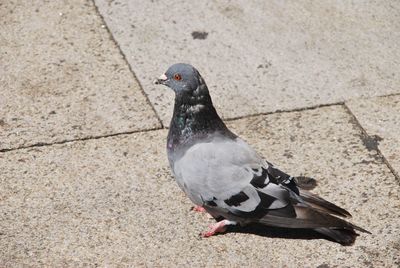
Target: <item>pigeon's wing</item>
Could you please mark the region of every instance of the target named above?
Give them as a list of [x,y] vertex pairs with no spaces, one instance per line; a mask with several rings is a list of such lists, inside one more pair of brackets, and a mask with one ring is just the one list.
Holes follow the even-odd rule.
[[267,174],[270,181],[274,183],[283,185],[291,190],[301,197],[301,200],[307,202],[308,205],[320,210],[333,214],[344,217],[351,217],[351,214],[347,211],[324,199],[306,190],[316,187],[316,182],[313,178],[307,177],[294,177],[287,174],[282,171],[269,162],[268,162]]
[[289,194],[287,189],[269,181],[267,173],[268,164],[246,143],[237,137],[235,140],[216,137],[214,139],[203,142],[199,142],[188,149],[181,158],[176,160],[173,166],[173,171],[178,182],[194,203],[200,205],[205,202],[212,201],[218,202],[221,207],[228,208],[233,210],[238,209],[242,211],[253,211],[260,203],[262,197],[265,203],[269,198],[267,207],[276,208],[284,207],[288,204]]
[[298,189],[296,188],[300,188],[306,190],[310,190],[314,189],[317,185],[317,181],[314,178],[302,176],[297,176],[295,177],[291,176],[280,170],[272,164],[268,162],[268,171],[270,178],[274,178],[278,183],[282,183],[286,185],[286,186],[290,188],[298,194]]
[[194,203],[204,206],[213,216],[218,215],[226,218],[244,222],[259,222],[274,226],[294,228],[317,228],[321,227],[358,228],[353,225],[331,215],[322,209],[317,209],[305,202],[292,190],[295,186],[287,187],[277,181],[277,177],[269,169],[270,165],[259,156],[249,145],[239,138],[234,140],[220,138],[216,138],[210,141],[197,143],[189,148],[175,163],[173,167],[175,175],[181,186]]

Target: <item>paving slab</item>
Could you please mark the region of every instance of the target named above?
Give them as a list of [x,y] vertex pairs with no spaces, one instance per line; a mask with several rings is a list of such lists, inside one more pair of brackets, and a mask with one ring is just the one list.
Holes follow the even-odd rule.
[[41,143],[49,143],[144,129],[159,127],[157,119],[129,68],[100,18],[93,3],[89,1],[38,1],[1,1],[0,9],[0,150],[16,148]]
[[378,147],[398,176],[400,176],[400,95],[395,96],[390,96],[366,99],[361,99],[348,102],[346,104],[370,137],[366,142],[369,142],[370,150],[376,150]]
[[225,118],[239,117],[245,115],[314,106],[329,103],[334,103],[353,98],[382,95],[399,92],[400,74],[394,70],[400,69],[400,2],[396,1],[263,1],[227,0],[211,1],[184,1],[94,0],[112,33],[129,61],[155,108],[166,125],[172,112],[172,93],[150,83],[175,62],[188,62],[197,67],[203,75],[213,95],[216,106]]
[[320,182],[316,192],[350,210],[353,215],[352,221],[371,231],[372,235],[361,234],[354,246],[344,247],[332,242],[295,231],[289,232],[265,228],[262,233],[242,232],[233,232],[205,239],[199,237],[199,233],[205,230],[211,221],[203,214],[190,211],[191,205],[170,175],[165,150],[166,129],[112,137],[18,150],[0,153],[0,237],[0,267],[33,266],[68,267],[165,266],[303,267],[392,267],[400,264],[400,212],[399,185],[385,164],[365,147],[360,137],[360,131],[344,108],[340,106],[297,112],[283,113],[237,120],[229,123],[233,130],[244,137],[270,160],[293,174],[313,176]]

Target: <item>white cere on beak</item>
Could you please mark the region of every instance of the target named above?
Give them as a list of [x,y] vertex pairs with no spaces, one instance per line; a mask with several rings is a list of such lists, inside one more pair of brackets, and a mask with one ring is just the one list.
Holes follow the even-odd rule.
[[166,75],[164,74],[162,74],[159,78],[154,80],[153,83],[154,84],[162,84],[162,82],[166,81],[168,79]]
[[163,81],[167,80],[167,76],[164,74],[162,74],[159,78],[159,80],[165,80]]

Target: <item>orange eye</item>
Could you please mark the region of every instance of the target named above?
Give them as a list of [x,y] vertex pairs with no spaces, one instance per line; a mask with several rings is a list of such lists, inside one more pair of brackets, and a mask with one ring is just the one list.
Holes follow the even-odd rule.
[[178,74],[174,74],[174,79],[178,81],[180,81],[182,79],[181,75],[177,73]]

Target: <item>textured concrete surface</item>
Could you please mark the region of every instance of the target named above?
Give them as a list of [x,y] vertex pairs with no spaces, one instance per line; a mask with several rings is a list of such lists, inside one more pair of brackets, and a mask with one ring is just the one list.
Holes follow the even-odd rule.
[[129,61],[155,108],[165,123],[168,123],[172,109],[172,92],[151,85],[151,81],[174,62],[189,62],[196,66],[205,77],[212,93],[217,107],[225,118],[272,111],[312,106],[361,97],[382,95],[399,92],[400,75],[396,70],[400,69],[400,1],[303,1],[297,2],[275,1],[183,1],[95,0],[107,24]]
[[[0,267],[71,267],[170,266],[329,267],[400,267],[400,186],[388,165],[398,174],[400,170],[399,148],[400,96],[374,97],[399,92],[400,38],[400,2],[384,1],[331,2],[327,1],[278,2],[266,1],[152,1],[94,0],[105,20],[106,26],[92,1],[1,1],[0,9]],[[171,64],[179,61],[187,61],[197,66],[207,81],[217,107],[225,118],[344,101],[349,109],[341,105],[243,118],[229,122],[229,126],[248,141],[269,160],[294,175],[314,176],[320,183],[315,192],[349,210],[353,215],[353,222],[371,231],[372,235],[361,234],[353,247],[343,247],[310,232],[265,228],[246,228],[207,239],[198,236],[212,221],[204,215],[190,211],[192,205],[180,190],[171,176],[165,154],[166,130],[149,130],[160,127],[152,105],[166,124],[172,111],[172,91],[151,85],[151,81]],[[121,48],[150,99],[150,105],[117,46]],[[54,144],[77,139],[81,141]]]
[[1,1],[0,6],[0,134],[0,149],[9,149],[41,143],[48,143],[152,128],[159,126],[156,116],[142,93],[138,84],[101,21],[92,2],[88,1],[58,1]]
[[362,99],[356,100],[346,103],[346,104],[370,137],[371,138],[365,142],[369,142],[370,148],[372,150],[378,148],[385,157],[398,176],[400,175],[400,95],[395,96],[391,96],[367,99]]
[[394,177],[374,151],[369,151],[362,142],[360,130],[342,105],[298,112],[281,113],[232,121],[229,125],[252,144],[267,158],[293,174],[314,176],[320,182],[316,192],[346,208],[354,214],[352,221],[371,231],[372,235],[361,234],[353,247],[345,247],[311,235],[297,232],[286,232],[267,229],[259,234],[234,232],[206,239],[199,238],[197,234],[206,229],[210,221],[201,214],[190,211],[191,205],[169,174],[165,152],[166,131],[162,130],[34,148],[24,149],[0,153],[0,239],[0,267],[15,267],[25,265],[37,267],[87,266],[187,266],[316,267],[391,267],[400,265],[400,201],[399,196],[400,188]]

